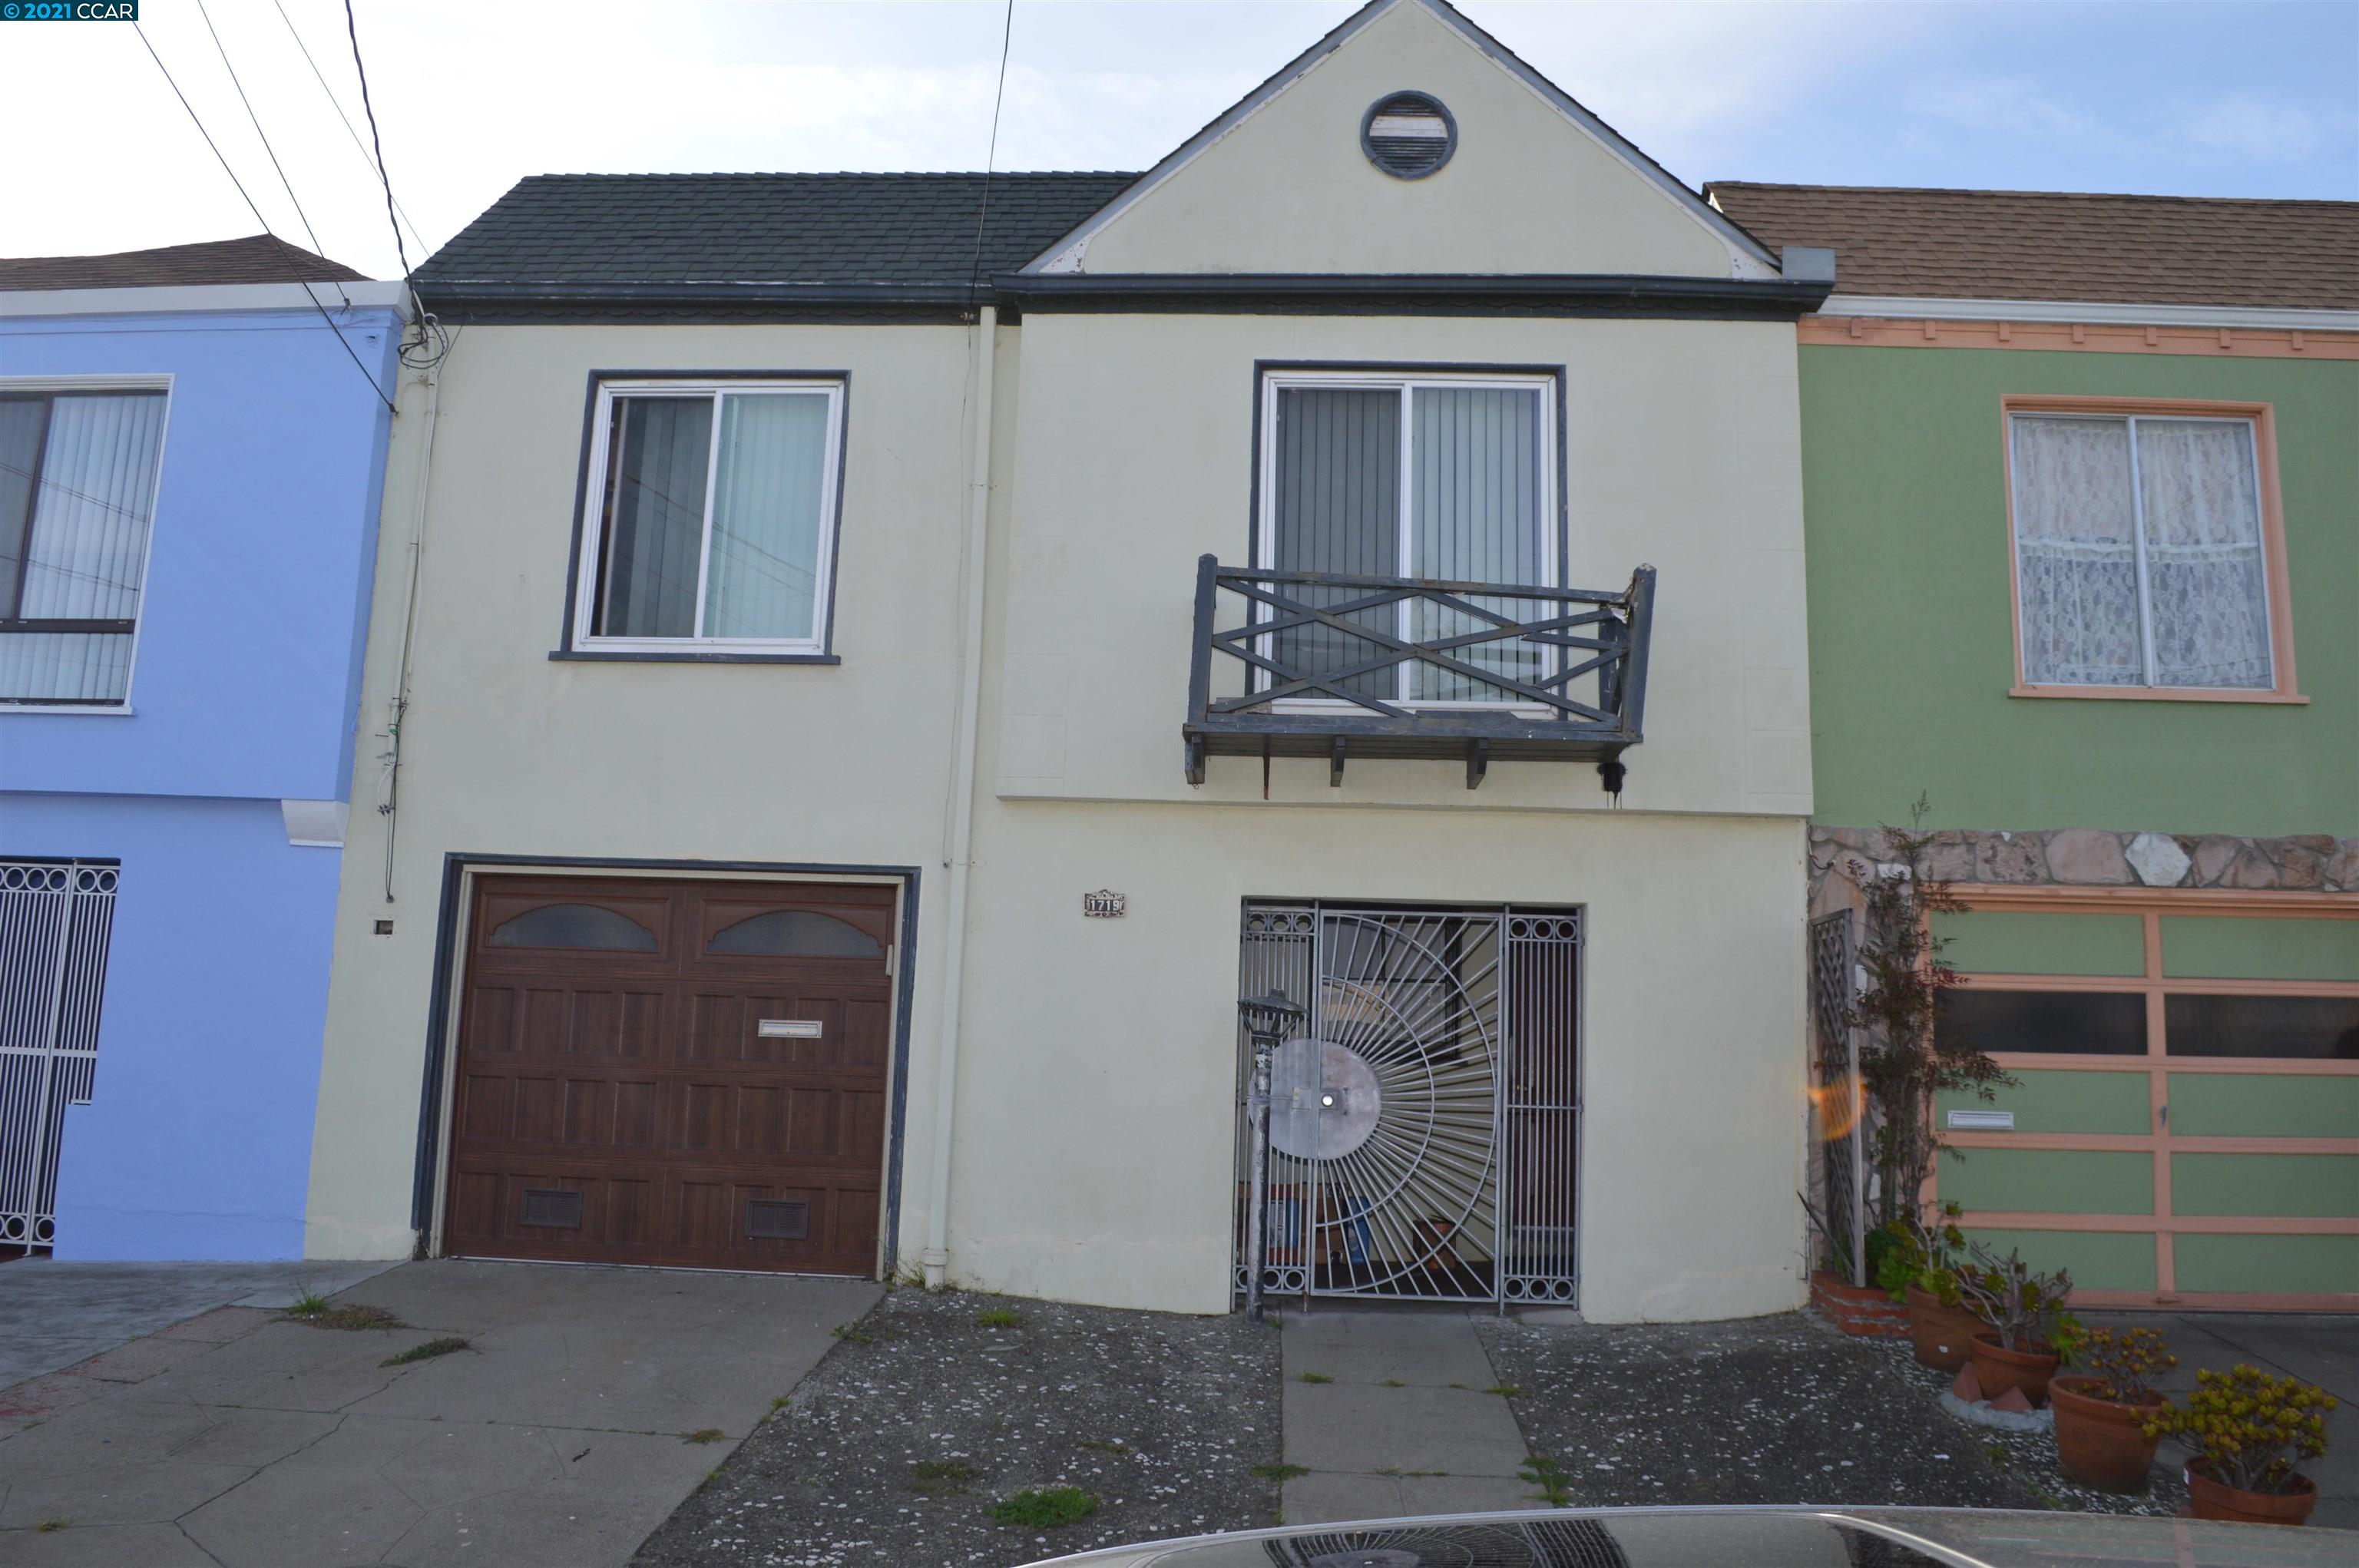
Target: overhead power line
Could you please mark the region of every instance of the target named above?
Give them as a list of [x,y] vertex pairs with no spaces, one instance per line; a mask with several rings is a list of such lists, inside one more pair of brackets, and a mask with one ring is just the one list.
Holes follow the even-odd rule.
[[[352,143],[373,175],[382,181],[385,177],[342,107],[340,98],[324,75],[279,0],[273,0],[273,5],[347,132]],[[410,216],[397,201],[395,205],[401,223],[424,249],[427,242]]]
[[1006,0],[1003,29],[1002,51],[999,60],[993,115],[980,197],[977,226],[968,293],[968,309],[972,310],[979,284],[990,188],[1009,55],[1015,0]]
[[[277,237],[267,220],[237,177],[234,169],[144,31],[144,27],[135,17],[134,29],[195,126],[266,233]],[[392,412],[395,405],[353,347],[307,282],[303,291],[379,400]]]
[[[260,140],[303,226],[314,254],[325,256],[325,250],[300,203],[249,98],[245,93],[203,0],[196,0],[200,15],[215,44],[217,52]],[[339,286],[339,298],[349,307],[349,298]]]
[[375,116],[357,35],[352,0],[343,0],[348,33],[360,85],[365,116],[371,127],[371,137],[378,174],[385,191],[389,223],[392,226],[405,281],[408,280],[411,271],[401,239],[396,206],[383,157],[380,135]]

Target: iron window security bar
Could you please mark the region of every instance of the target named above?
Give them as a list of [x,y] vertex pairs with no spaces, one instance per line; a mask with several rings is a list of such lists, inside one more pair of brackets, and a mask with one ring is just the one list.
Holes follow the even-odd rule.
[[[1209,553],[1199,559],[1188,713],[1182,727],[1185,775],[1191,785],[1203,783],[1207,756],[1328,756],[1334,783],[1346,757],[1465,757],[1472,789],[1495,757],[1613,763],[1642,739],[1645,682],[1656,572],[1642,565],[1622,592],[1223,567]],[[1353,684],[1411,663],[1500,692],[1495,702],[1436,704],[1376,695]],[[1476,625],[1471,630],[1413,640],[1370,623],[1367,613],[1418,600]],[[1314,626],[1367,651],[1313,666],[1286,654],[1284,633]],[[1469,651],[1502,644],[1527,648],[1548,658],[1550,672],[1527,680],[1467,659]],[[1212,695],[1215,657],[1242,666],[1242,695]],[[1239,624],[1220,626],[1223,593],[1245,602]],[[1481,600],[1530,604],[1536,610],[1522,617],[1483,606]],[[1594,680],[1588,702],[1570,694],[1583,680]]]
[[[570,651],[578,654],[712,653],[823,654],[830,631],[833,559],[839,528],[845,384],[840,376],[771,378],[616,378],[599,381],[592,413]],[[810,401],[824,410],[810,431],[747,431],[737,416],[766,399]],[[745,632],[720,624],[780,617],[801,630]],[[679,417],[701,410],[701,432]],[[658,429],[647,426],[658,413],[673,415]],[[693,534],[692,560],[678,546]],[[668,446],[676,461],[655,461]]]

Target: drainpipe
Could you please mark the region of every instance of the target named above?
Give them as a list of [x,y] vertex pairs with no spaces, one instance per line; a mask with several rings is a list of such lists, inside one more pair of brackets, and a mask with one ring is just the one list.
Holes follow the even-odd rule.
[[965,941],[969,909],[969,878],[980,693],[993,420],[994,354],[997,309],[984,304],[978,314],[963,593],[962,681],[957,725],[953,735],[954,772],[946,814],[943,857],[949,878],[946,904],[948,928],[940,999],[933,1144],[927,1240],[921,1258],[925,1288],[937,1290],[945,1284],[948,1260],[947,1238]]

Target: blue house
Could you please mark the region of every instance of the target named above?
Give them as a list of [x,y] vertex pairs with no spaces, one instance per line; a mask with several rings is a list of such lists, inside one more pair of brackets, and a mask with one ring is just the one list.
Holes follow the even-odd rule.
[[299,1258],[343,827],[352,797],[358,693],[406,291],[266,235],[117,255],[0,261],[0,1248],[81,1258]]

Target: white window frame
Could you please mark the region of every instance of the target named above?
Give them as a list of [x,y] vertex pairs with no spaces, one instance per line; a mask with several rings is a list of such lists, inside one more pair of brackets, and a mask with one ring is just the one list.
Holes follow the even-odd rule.
[[[571,648],[573,651],[622,653],[738,652],[752,654],[822,654],[827,651],[832,622],[834,558],[841,524],[841,467],[846,384],[840,376],[659,378],[604,379],[598,384],[585,478]],[[618,397],[708,397],[713,405],[692,626],[703,626],[716,495],[716,470],[723,429],[719,400],[727,394],[822,393],[830,399],[822,457],[821,507],[822,521],[815,565],[812,634],[810,637],[618,637],[595,634],[597,589],[605,545],[604,527],[614,399]]]
[[[1410,578],[1415,539],[1411,519],[1414,397],[1417,387],[1538,391],[1541,514],[1541,582],[1518,586],[1562,588],[1565,502],[1560,488],[1556,376],[1547,372],[1462,372],[1408,369],[1266,369],[1261,397],[1255,564],[1259,570],[1275,570],[1278,394],[1287,389],[1396,391],[1400,393],[1399,475],[1397,486],[1398,553],[1392,576]],[[1410,698],[1418,661],[1405,660],[1396,667],[1396,695],[1378,699],[1409,710],[1470,710],[1553,716],[1554,710],[1508,701]],[[1275,712],[1353,711],[1361,705],[1342,698],[1282,698],[1270,705]],[[1409,642],[1412,600],[1397,604],[1395,635]],[[1550,648],[1542,674],[1554,674],[1561,653]],[[1269,639],[1259,639],[1265,658],[1270,654]],[[1266,618],[1266,610],[1256,610],[1256,619]]]
[[[2027,645],[2031,633],[2022,611],[2021,465],[2017,445],[2018,433],[2025,420],[2049,419],[2117,420],[2125,424],[2129,455],[2128,474],[2142,665],[2136,682],[2046,681],[2041,687],[2101,691],[2212,691],[2256,699],[2280,691],[2276,561],[2273,547],[2268,469],[2264,465],[2259,416],[2239,410],[2212,413],[2152,413],[2093,407],[2084,410],[2062,408],[2010,408],[2006,414],[2012,586],[2017,613],[2017,669],[2028,671]],[[2138,437],[2140,425],[2159,423],[2242,424],[2245,427],[2256,509],[2256,539],[2261,566],[2263,625],[2267,628],[2268,679],[2262,686],[2166,686],[2158,678]]]
[[0,376],[0,391],[49,396],[119,392],[160,393],[165,403],[163,420],[158,438],[154,485],[149,499],[147,536],[140,569],[138,601],[127,659],[123,696],[115,702],[65,702],[0,698],[0,714],[65,714],[114,717],[133,715],[132,697],[138,671],[141,642],[147,622],[149,589],[174,401],[174,375],[162,374]]

